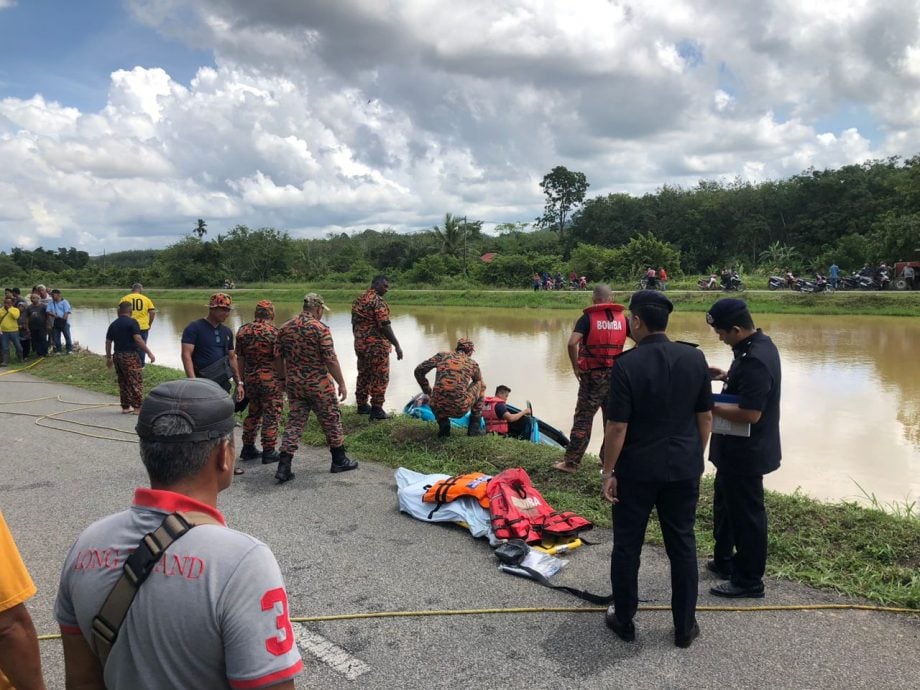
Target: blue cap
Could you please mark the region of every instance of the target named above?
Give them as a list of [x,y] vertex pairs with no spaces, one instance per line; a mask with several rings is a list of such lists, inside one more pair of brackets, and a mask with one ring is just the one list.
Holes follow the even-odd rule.
[[670,314],[673,310],[673,305],[671,301],[660,292],[655,290],[640,290],[633,293],[630,299],[629,308],[632,312],[639,307],[646,306],[652,306],[664,309]]

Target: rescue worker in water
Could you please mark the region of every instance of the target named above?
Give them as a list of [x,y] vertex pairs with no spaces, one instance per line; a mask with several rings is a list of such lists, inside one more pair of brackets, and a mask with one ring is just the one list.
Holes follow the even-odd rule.
[[532,410],[529,405],[515,414],[509,411],[506,404],[511,390],[508,386],[500,385],[496,388],[494,396],[485,396],[482,415],[485,425],[486,432],[528,440],[532,434],[531,421]]

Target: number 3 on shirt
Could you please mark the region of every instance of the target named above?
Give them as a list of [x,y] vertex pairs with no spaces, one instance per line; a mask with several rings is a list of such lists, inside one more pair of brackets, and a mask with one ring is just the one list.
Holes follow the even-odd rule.
[[279,636],[270,637],[265,640],[265,645],[268,652],[276,656],[284,655],[292,649],[294,642],[294,633],[289,618],[288,600],[284,589],[281,587],[266,591],[261,600],[261,607],[263,611],[273,610],[276,603],[280,602],[282,606],[282,613],[275,618],[277,629],[285,634],[282,640]]

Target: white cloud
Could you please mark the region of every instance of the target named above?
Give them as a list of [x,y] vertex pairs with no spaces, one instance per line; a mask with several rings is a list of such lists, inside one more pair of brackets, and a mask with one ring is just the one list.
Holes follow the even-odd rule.
[[[313,233],[370,226],[411,230],[432,225],[447,211],[499,221],[532,220],[543,206],[538,180],[558,164],[587,173],[591,193],[651,191],[665,183],[694,185],[700,177],[757,181],[889,155],[915,155],[920,149],[920,8],[915,0],[802,3],[744,0],[711,9],[689,1],[632,4],[594,0],[548,4],[539,0],[481,0],[451,4],[426,0],[277,0],[268,4],[234,0],[134,0],[130,4],[139,20],[170,38],[213,51],[214,67],[202,67],[189,84],[178,84],[163,68],[126,65],[111,74],[107,103],[96,112],[83,112],[43,97],[0,99],[0,233],[9,238],[52,236],[97,252],[131,236],[133,244],[161,245],[187,231],[203,216],[215,231],[240,223]],[[870,131],[860,131],[838,115],[852,107],[872,120]]]

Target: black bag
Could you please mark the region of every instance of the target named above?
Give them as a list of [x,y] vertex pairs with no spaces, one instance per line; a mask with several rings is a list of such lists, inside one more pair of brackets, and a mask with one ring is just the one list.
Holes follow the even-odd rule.
[[196,375],[213,381],[223,388],[228,389],[230,380],[234,376],[229,364],[229,360],[227,356],[226,355],[209,365],[200,369]]

